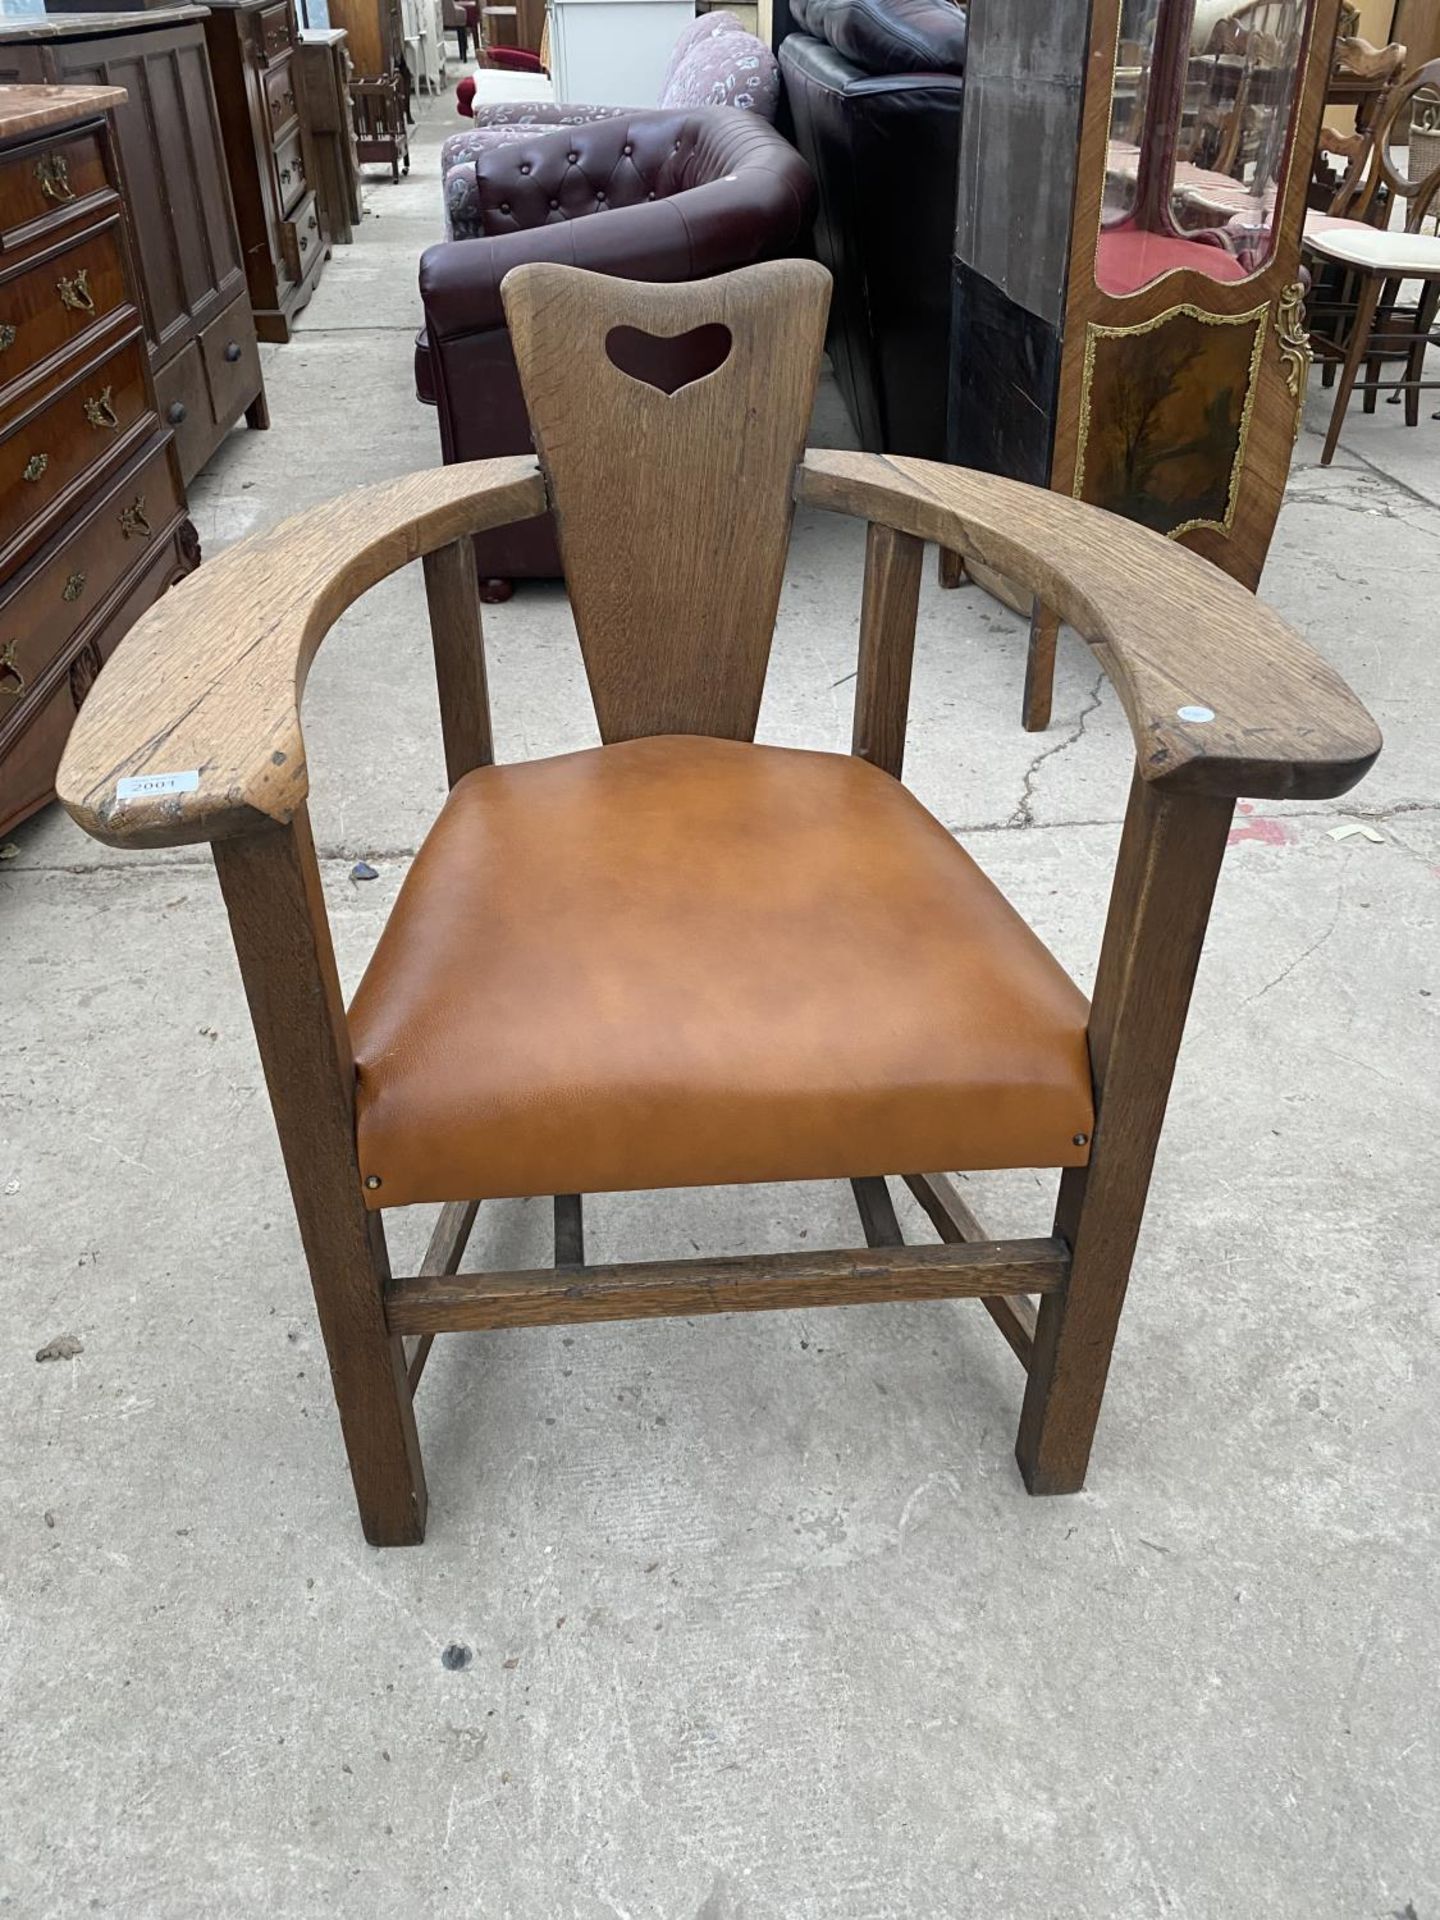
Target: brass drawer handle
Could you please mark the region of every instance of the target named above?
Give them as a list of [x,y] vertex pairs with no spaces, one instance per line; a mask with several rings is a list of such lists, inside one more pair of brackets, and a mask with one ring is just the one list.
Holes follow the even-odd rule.
[[119,521],[123,537],[128,540],[134,533],[146,539],[151,537],[153,530],[145,511],[145,500],[143,495],[137,495],[135,500],[120,512]]
[[93,314],[97,310],[88,285],[88,269],[82,268],[71,278],[61,277],[56,283],[62,306],[69,309]]
[[12,638],[0,651],[0,693],[16,698],[23,693],[27,682],[17,663],[17,642]]
[[51,201],[60,202],[72,201],[76,197],[69,183],[68,158],[64,153],[53,153],[43,156],[35,162],[33,172],[44,196]]
[[4,351],[13,345],[17,337],[17,329],[9,323],[2,323],[0,327],[0,351]]
[[121,423],[112,403],[112,386],[107,385],[99,396],[85,399],[83,406],[87,420],[94,429],[117,430]]
[[62,599],[67,603],[73,603],[81,597],[86,585],[86,574],[82,571],[77,571],[69,576],[62,590]]
[[42,452],[32,455],[27,462],[23,471],[22,477],[25,482],[33,483],[38,481],[48,468],[49,460],[48,454]]

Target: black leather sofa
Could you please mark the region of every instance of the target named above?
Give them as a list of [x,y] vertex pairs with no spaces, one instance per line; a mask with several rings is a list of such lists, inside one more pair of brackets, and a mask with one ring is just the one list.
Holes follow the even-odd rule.
[[862,445],[868,450],[944,459],[953,246],[967,23],[966,9],[952,0],[789,0],[793,26],[779,50],[792,136],[819,183],[815,249],[835,277],[829,347],[839,385]]

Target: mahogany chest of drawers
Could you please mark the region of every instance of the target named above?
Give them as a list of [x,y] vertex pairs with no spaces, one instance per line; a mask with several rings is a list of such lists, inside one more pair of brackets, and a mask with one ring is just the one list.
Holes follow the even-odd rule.
[[288,342],[296,313],[307,303],[319,279],[329,247],[316,196],[309,133],[302,120],[300,83],[296,62],[297,39],[292,0],[211,0],[206,33],[252,306],[261,340]]
[[117,88],[0,87],[0,832],[51,798],[55,771],[76,712],[110,652],[131,624],[199,559],[198,541],[187,517],[173,436],[158,414],[108,112],[125,98]]

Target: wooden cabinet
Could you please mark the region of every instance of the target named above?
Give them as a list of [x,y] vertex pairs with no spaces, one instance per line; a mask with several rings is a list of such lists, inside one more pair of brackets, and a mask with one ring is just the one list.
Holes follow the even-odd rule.
[[[0,32],[0,74],[7,80],[114,86],[126,91],[112,117],[140,272],[141,305],[160,407],[175,434],[182,475],[188,484],[242,413],[254,428],[267,424],[264,388],[207,58],[201,7],[190,6],[95,16],[57,10],[50,18],[13,23]],[[222,340],[221,378],[212,378],[204,339]]]
[[0,89],[0,832],[52,797],[54,776],[75,713],[114,646],[134,620],[199,558],[171,433],[159,417],[137,283],[126,228],[114,136],[105,115],[124,104],[116,88],[15,86]]
[[328,0],[328,13],[331,27],[347,32],[349,52],[356,77],[361,80],[378,80],[405,69],[405,36],[401,0]]
[[313,189],[310,139],[301,117],[294,16],[289,0],[211,0],[206,31],[244,263],[259,338],[274,342],[289,341],[296,313],[309,301],[330,251]]
[[361,163],[377,162],[390,165],[393,179],[398,180],[402,166],[409,173],[408,131],[411,90],[415,77],[407,63],[405,29],[401,0],[327,0],[330,26],[346,31],[354,74],[350,86],[358,158]]
[[357,157],[349,101],[350,63],[347,32],[337,29],[302,30],[295,58],[300,84],[303,115],[310,133],[315,172],[315,185],[323,227],[332,241],[348,245],[363,214]]
[[[1287,478],[1309,366],[1299,254],[1309,175],[1335,39],[1338,0],[1257,0],[1197,30],[1188,0],[1100,0],[1059,8],[1052,0],[1012,0],[972,10],[958,200],[950,452],[958,462],[1034,482],[1121,513],[1194,548],[1253,589],[1258,583]],[[1025,724],[1039,727],[1048,717],[1056,619],[1041,607],[1033,623]]]

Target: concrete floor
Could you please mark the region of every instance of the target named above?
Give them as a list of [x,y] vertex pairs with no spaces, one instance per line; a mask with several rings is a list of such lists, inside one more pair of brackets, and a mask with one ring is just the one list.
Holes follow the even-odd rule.
[[[1438,1920],[1440,1908],[1436,1157],[1440,787],[1437,760],[1440,427],[1354,413],[1335,467],[1318,470],[1319,382],[1264,590],[1347,674],[1389,736],[1379,768],[1345,804],[1247,811],[1222,883],[1087,1494],[1032,1503],[1010,1461],[1020,1375],[979,1308],[953,1304],[460,1337],[440,1343],[420,1396],[433,1514],[423,1549],[378,1555],[361,1542],[268,1107],[208,860],[108,853],[51,811],[19,831],[0,875],[4,1298],[0,1392],[0,1913],[30,1917],[484,1916],[484,1920],[1010,1920]],[[1128,734],[1113,696],[1077,642],[1063,642],[1055,725],[1042,739],[1020,732],[1021,623],[972,590],[944,596],[926,581],[912,714],[911,782],[1088,983],[1128,776]],[[436,462],[435,423],[409,390],[417,253],[436,233],[442,103],[422,130],[409,183],[370,187],[371,218],[334,260],[294,342],[265,353],[274,429],[234,433],[194,492],[206,551],[347,486]],[[352,985],[443,786],[418,568],[372,594],[327,646],[306,698],[317,829],[345,980]],[[798,523],[761,736],[845,747],[862,545],[857,530],[806,516]],[[589,1208],[594,1256],[855,1243],[848,1192],[829,1186],[600,1200]],[[487,613],[500,756],[556,751],[592,739],[565,601],[547,586]],[[472,1251],[491,1264],[546,1260],[546,1210],[532,1201],[484,1208]],[[965,1188],[995,1231],[1046,1231],[1050,1178],[975,1176]],[[78,1358],[36,1365],[36,1349],[61,1332],[84,1342]],[[405,1261],[429,1225],[402,1217],[393,1236]],[[1380,839],[1330,837],[1362,818]],[[831,390],[816,434],[840,430]]]

